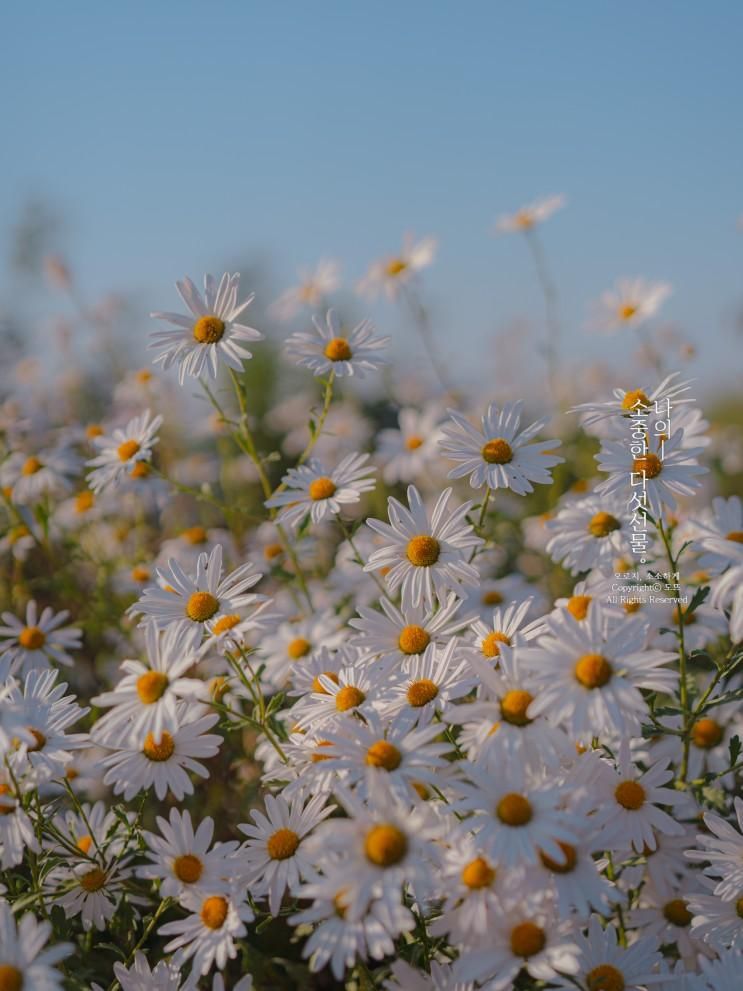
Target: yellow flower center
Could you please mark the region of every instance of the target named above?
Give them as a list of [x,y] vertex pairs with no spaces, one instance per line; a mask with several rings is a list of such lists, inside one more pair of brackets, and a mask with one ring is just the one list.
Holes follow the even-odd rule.
[[503,464],[510,463],[513,457],[513,451],[510,444],[503,438],[495,438],[487,442],[483,447],[481,453],[484,460],[489,464]]
[[[322,683],[319,675],[313,678],[312,685],[312,690],[316,693],[328,695],[329,693]],[[323,676],[337,685],[339,681],[338,677],[335,673],[328,671],[322,672]]]
[[91,893],[98,891],[105,885],[106,879],[106,873],[100,868],[96,867],[82,875],[79,879],[79,884],[86,892]]
[[312,481],[309,486],[308,490],[310,497],[313,501],[318,501],[330,498],[335,494],[337,488],[334,482],[328,477],[322,477]]
[[638,311],[638,306],[630,303],[622,304],[618,309],[617,314],[620,320],[624,321],[628,321],[632,319]]
[[517,925],[511,930],[510,939],[511,950],[514,955],[526,959],[536,955],[541,952],[546,944],[546,937],[543,929],[531,921],[525,921]]
[[[345,712],[361,704],[365,699],[365,694],[357,687],[350,685],[346,685],[337,692],[335,698],[335,704],[338,711]],[[366,763],[370,763],[368,759]]]
[[221,896],[211,896],[204,900],[201,909],[200,916],[202,921],[207,928],[214,930],[220,929],[223,925],[227,917],[229,908],[227,900]]
[[658,456],[651,452],[644,455],[633,460],[633,473],[643,473],[647,478],[652,479],[656,478],[662,471],[662,462]]
[[91,835],[84,835],[77,840],[76,846],[83,854],[87,855],[92,845],[93,841]]
[[270,857],[274,860],[284,860],[293,856],[299,845],[300,839],[296,832],[287,828],[280,828],[271,835],[267,841],[267,851]]
[[615,797],[617,802],[624,808],[630,811],[635,811],[641,808],[645,802],[645,789],[639,782],[632,780],[626,780],[620,782],[615,789]]
[[327,359],[334,362],[343,361],[349,361],[352,357],[352,350],[347,339],[342,337],[335,337],[328,342],[324,349],[324,354]]
[[428,535],[417,535],[410,539],[407,545],[407,558],[410,563],[417,567],[429,567],[433,565],[438,561],[440,554],[440,544],[436,539]]
[[416,435],[410,435],[405,442],[405,446],[408,450],[412,451],[417,449],[423,445],[424,441],[420,436]]
[[577,861],[577,852],[575,847],[569,844],[558,841],[558,845],[564,854],[565,860],[562,864],[556,861],[540,851],[540,859],[542,863],[546,868],[554,873],[565,874],[572,872],[575,868]]
[[[0,816],[7,815],[13,812],[16,807],[15,802],[4,801],[4,802],[0,801]],[[6,795],[10,795],[10,786],[4,783],[0,783],[0,796]]]
[[637,612],[642,608],[642,603],[638,600],[628,602],[623,604],[624,611],[628,614],[633,614]]
[[38,472],[42,467],[41,461],[37,458],[32,456],[26,460],[22,468],[22,475],[29,476]]
[[390,278],[395,278],[401,275],[408,267],[408,263],[400,257],[396,258],[392,258],[386,263],[385,270],[386,275]]
[[483,857],[478,857],[471,861],[463,868],[461,876],[462,883],[471,890],[479,890],[491,886],[495,880],[496,874],[495,869],[490,866]]
[[311,649],[311,645],[309,641],[302,637],[297,637],[290,642],[287,647],[287,653],[291,660],[298,660],[308,654]]
[[228,614],[221,617],[214,623],[213,632],[216,635],[220,635],[235,627],[240,622],[241,618],[238,614]]
[[164,730],[158,743],[151,732],[146,735],[142,750],[145,757],[154,762],[165,762],[171,758],[175,750],[175,743],[170,733]]
[[192,593],[188,600],[185,611],[188,618],[196,622],[203,622],[211,618],[219,610],[219,603],[217,598],[210,593],[205,591]]
[[151,469],[151,465],[144,461],[137,461],[134,465],[129,473],[129,476],[134,479],[141,479],[149,476]]
[[48,738],[41,731],[31,727],[29,727],[28,731],[32,736],[35,742],[27,747],[28,752],[37,752],[42,750],[46,744]]
[[30,626],[24,628],[19,635],[18,639],[21,646],[28,650],[37,650],[43,647],[46,641],[46,637],[43,631],[36,626]]
[[591,653],[580,656],[574,668],[574,675],[577,681],[587,689],[594,689],[602,687],[608,683],[612,676],[612,668],[610,662],[602,655],[595,653]]
[[689,926],[692,920],[692,914],[687,907],[686,901],[680,898],[676,898],[666,903],[663,907],[663,914],[667,921],[677,927],[684,928]]
[[522,827],[531,821],[533,813],[531,804],[527,798],[517,793],[508,793],[499,800],[496,809],[496,815],[501,822],[510,827]]
[[138,565],[133,568],[130,574],[133,581],[140,583],[144,583],[150,579],[150,572],[145,566]]
[[24,980],[22,972],[15,965],[4,963],[0,965],[0,991],[22,991]]
[[501,644],[505,644],[510,646],[511,642],[509,637],[501,631],[494,631],[487,634],[481,643],[481,651],[484,656],[490,658],[494,658],[499,656],[501,652]]
[[117,449],[119,459],[123,462],[127,461],[139,452],[140,448],[139,442],[133,439],[129,439],[120,444]]
[[77,514],[82,514],[90,510],[94,503],[94,494],[90,491],[84,491],[77,494],[75,498],[75,510]]
[[137,694],[141,702],[146,705],[153,704],[161,698],[165,691],[168,685],[168,678],[164,673],[156,671],[148,671],[137,678],[136,687]]
[[588,991],[624,991],[626,986],[624,978],[622,974],[617,968],[610,964],[601,964],[588,972],[586,976],[586,980]]
[[193,327],[193,336],[196,341],[201,344],[216,344],[223,337],[226,327],[225,322],[217,316],[211,315],[199,317]]
[[182,536],[189,544],[196,545],[200,545],[207,542],[207,534],[206,530],[203,526],[197,525],[183,531]]
[[502,718],[507,722],[516,726],[524,726],[533,721],[526,715],[529,705],[533,701],[533,697],[528,691],[516,689],[507,692],[501,700],[500,705]]
[[148,369],[140,369],[135,373],[134,377],[137,382],[141,384],[145,384],[152,380],[153,376],[151,371]]
[[407,690],[407,700],[412,707],[420,707],[424,706],[435,698],[438,694],[439,690],[437,685],[429,679],[424,678],[411,683]]
[[193,884],[199,881],[203,872],[203,865],[200,859],[196,856],[192,854],[184,854],[175,858],[173,865],[173,872],[180,881],[186,884]]
[[497,605],[503,602],[503,596],[498,590],[491,590],[484,593],[481,598],[482,605]]
[[398,864],[405,858],[408,848],[407,836],[394,824],[377,824],[367,832],[364,844],[364,851],[368,860],[377,866],[386,868]]
[[417,625],[407,625],[401,631],[398,640],[398,645],[400,650],[407,655],[416,655],[423,652],[430,642],[430,636],[426,630]]
[[98,424],[91,424],[86,427],[85,433],[87,438],[92,440],[96,437],[103,435],[103,428]]
[[696,721],[691,732],[691,738],[694,745],[701,749],[709,750],[713,749],[719,745],[723,739],[724,733],[723,727],[714,719],[709,717],[705,717]]
[[530,230],[535,224],[535,217],[529,210],[519,210],[513,219],[514,225],[521,230]]
[[586,595],[575,595],[570,597],[566,605],[567,610],[576,620],[580,621],[585,620],[588,613],[589,607],[592,600],[592,596]]
[[591,519],[588,525],[588,531],[593,537],[600,538],[606,538],[610,533],[620,529],[621,525],[619,521],[612,514],[602,511],[595,514]]
[[736,901],[736,913],[739,917],[739,918],[743,919],[743,896]]
[[397,747],[385,740],[378,740],[368,748],[365,760],[367,765],[383,769],[389,772],[393,771],[398,768],[402,760],[402,755]]
[[639,408],[639,405],[646,407],[650,406],[650,401],[645,392],[641,389],[627,391],[622,401],[622,408],[626,411],[631,411]]
[[281,555],[283,551],[281,544],[277,543],[266,545],[263,552],[265,559],[269,561],[273,560]]
[[739,543],[743,543],[743,531],[730,531],[726,536],[726,540],[733,542]]

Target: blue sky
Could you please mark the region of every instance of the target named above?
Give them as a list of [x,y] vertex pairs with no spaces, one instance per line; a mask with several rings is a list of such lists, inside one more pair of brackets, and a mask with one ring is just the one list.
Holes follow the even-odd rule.
[[[278,286],[291,283],[295,267],[327,255],[342,258],[347,282],[354,282],[374,256],[393,250],[405,229],[440,237],[440,253],[428,276],[444,352],[470,373],[493,333],[519,316],[541,320],[542,309],[523,244],[488,235],[495,216],[543,194],[565,192],[570,204],[543,232],[560,294],[569,354],[606,355],[607,344],[581,330],[587,303],[620,276],[640,274],[672,282],[676,291],[664,310],[702,349],[698,372],[723,368],[736,339],[730,326],[740,297],[743,238],[735,223],[743,210],[740,39],[743,34],[743,6],[735,2],[534,2],[280,3],[214,2],[20,4],[3,11],[4,52],[0,72],[4,150],[0,158],[0,233],[4,242],[24,199],[41,194],[60,206],[69,222],[69,246],[86,292],[135,288],[147,306],[172,307],[174,278],[220,267],[259,250],[270,260]],[[398,317],[384,306],[374,312],[393,331]]]

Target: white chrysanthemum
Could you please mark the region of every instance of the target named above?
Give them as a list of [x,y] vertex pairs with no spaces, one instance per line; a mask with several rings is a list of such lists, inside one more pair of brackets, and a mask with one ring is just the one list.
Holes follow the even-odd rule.
[[528,232],[565,206],[566,198],[563,194],[556,194],[533,202],[517,210],[514,214],[504,215],[498,218],[496,222],[496,232],[503,233]]
[[437,716],[449,709],[451,701],[463,698],[474,688],[476,682],[470,669],[464,661],[461,641],[452,637],[445,646],[440,648],[434,643],[430,643],[423,654],[409,656],[397,683],[393,682],[379,697],[376,707],[384,718],[393,718],[403,725],[425,727]]
[[175,920],[160,927],[158,933],[164,936],[175,936],[164,947],[165,953],[173,953],[173,964],[179,967],[192,958],[192,975],[206,975],[214,964],[222,971],[230,960],[237,956],[236,940],[248,934],[245,923],[254,920],[254,914],[245,899],[245,890],[234,885],[231,891],[202,889],[188,891],[183,895],[182,904],[191,914],[185,919]]
[[574,574],[595,569],[612,570],[619,559],[631,555],[632,550],[630,542],[630,514],[626,501],[616,495],[603,498],[593,495],[564,505],[546,525],[550,537],[545,550],[553,560],[560,563]]
[[14,672],[48,667],[51,662],[71,667],[73,660],[68,651],[80,648],[82,634],[79,629],[71,627],[60,628],[70,615],[66,609],[56,614],[50,607],[45,607],[39,615],[35,600],[30,600],[26,606],[25,623],[9,612],[4,612],[1,617],[5,625],[0,627],[0,655],[9,662]]
[[327,519],[340,514],[343,506],[359,503],[362,493],[374,489],[376,481],[370,476],[377,470],[368,463],[369,454],[348,454],[334,469],[327,469],[318,459],[310,459],[306,464],[290,469],[283,479],[283,489],[266,501],[265,505],[270,508],[282,508],[275,522],[296,527],[307,517],[316,525]]
[[546,419],[534,422],[526,429],[519,431],[523,402],[506,403],[501,410],[492,402],[482,418],[482,430],[478,430],[468,419],[453,409],[447,410],[454,425],[445,422],[442,428],[443,439],[438,445],[448,459],[459,462],[458,466],[450,471],[448,477],[455,479],[469,476],[471,488],[479,488],[486,486],[490,489],[508,488],[517,494],[524,495],[533,491],[532,481],[538,484],[551,484],[552,478],[549,469],[566,460],[551,453],[561,442],[557,440],[537,441],[532,440],[544,427]]
[[243,346],[244,342],[263,340],[263,336],[259,331],[237,320],[254,299],[253,293],[243,303],[238,303],[240,274],[224,273],[219,283],[210,275],[205,275],[203,297],[189,277],[176,283],[176,289],[191,313],[187,316],[169,312],[155,312],[150,316],[171,323],[174,328],[152,332],[150,348],[158,351],[153,363],[160,363],[166,370],[174,364],[179,366],[179,381],[182,386],[187,375],[198,378],[205,372],[216,378],[220,362],[237,371],[242,369],[244,361],[252,357],[252,353]]
[[617,388],[613,390],[613,399],[582,403],[571,408],[568,412],[580,414],[581,425],[601,435],[609,434],[623,436],[627,433],[629,418],[633,412],[645,410],[656,419],[663,420],[669,409],[672,424],[681,407],[694,402],[693,398],[683,395],[691,389],[691,380],[676,381],[681,372],[674,372],[667,376],[652,391],[647,385],[628,390]]
[[73,948],[70,943],[58,943],[43,949],[52,934],[52,925],[47,921],[40,922],[30,913],[26,913],[16,922],[10,905],[0,898],[0,967],[1,985],[4,991],[62,991],[63,974],[56,969],[56,964],[70,954]]
[[400,482],[405,484],[418,482],[431,470],[438,458],[438,445],[442,437],[441,427],[442,413],[438,404],[433,404],[421,411],[408,407],[401,409],[398,415],[399,429],[381,429],[377,435],[377,458],[383,466],[383,478],[389,484]]
[[338,647],[346,635],[337,616],[330,609],[296,621],[286,621],[279,624],[275,631],[261,638],[257,653],[261,663],[265,665],[264,679],[268,685],[277,688],[284,687],[287,678],[291,678],[294,666],[305,662],[320,647]]
[[329,309],[324,324],[313,317],[314,331],[292,334],[286,341],[286,353],[301,366],[309,368],[317,376],[333,373],[338,377],[357,375],[361,379],[367,372],[375,371],[387,362],[378,355],[389,343],[390,337],[373,337],[373,325],[366,319],[350,330],[343,327],[336,311]]
[[161,414],[150,420],[150,411],[146,410],[142,415],[129,421],[124,428],[115,428],[111,435],[104,435],[94,438],[94,444],[102,452],[85,463],[94,470],[88,475],[88,482],[92,490],[97,493],[111,486],[116,486],[127,477],[136,478],[145,476],[149,470],[153,446],[158,442],[156,434],[163,420]]
[[[594,915],[590,919],[587,936],[576,934],[576,940],[579,950],[579,966],[575,974],[580,986],[611,991],[646,991],[646,987],[664,980],[663,960],[657,943],[651,940],[639,939],[627,947],[620,944],[613,924],[604,928],[598,916]],[[564,991],[575,991],[575,980],[555,978],[555,985]]]
[[33,505],[46,496],[58,497],[70,491],[73,477],[77,474],[80,466],[79,458],[71,451],[61,447],[53,450],[43,451],[31,456],[21,452],[12,452],[4,461],[0,469],[0,483],[9,494],[11,501],[19,505]]
[[299,270],[299,283],[283,292],[277,300],[271,305],[270,309],[280,320],[289,320],[304,308],[316,308],[322,305],[323,301],[340,286],[340,264],[333,260],[321,259],[313,269],[303,268]]
[[131,614],[153,619],[160,630],[176,623],[200,627],[219,615],[243,614],[248,606],[267,601],[265,596],[246,592],[262,578],[249,561],[223,578],[222,547],[218,544],[208,556],[204,553],[199,556],[194,574],[186,574],[176,561],[171,560],[166,568],[156,570],[162,585],[147,587],[138,601],[130,609]]
[[181,987],[181,970],[166,960],[160,960],[152,970],[145,956],[141,950],[136,950],[132,964],[128,968],[118,960],[113,966],[114,975],[123,991],[178,991]]
[[373,297],[382,292],[393,300],[407,284],[414,280],[418,272],[432,264],[438,241],[433,237],[426,237],[416,242],[411,234],[405,234],[402,249],[398,254],[386,257],[372,264],[365,277],[359,281],[357,288],[362,295]]
[[598,302],[594,304],[589,320],[591,329],[612,332],[622,328],[640,326],[657,313],[663,303],[672,292],[672,288],[668,283],[658,282],[650,282],[642,278],[624,278],[618,280],[613,289],[605,291]]
[[738,829],[721,817],[706,811],[703,816],[705,825],[712,835],[698,834],[696,838],[698,849],[687,850],[685,856],[690,860],[709,864],[703,871],[708,877],[718,879],[713,891],[715,895],[727,899],[737,899],[743,890],[743,799],[736,796],[733,800]]
[[469,501],[447,515],[447,506],[453,489],[446,489],[439,498],[429,518],[417,489],[411,485],[407,490],[409,510],[393,497],[388,498],[389,525],[373,518],[367,520],[367,525],[392,543],[374,552],[365,567],[367,571],[390,568],[384,579],[392,593],[401,588],[402,608],[416,607],[425,602],[431,609],[436,596],[440,602],[445,601],[450,590],[457,591],[463,585],[477,585],[479,575],[467,559],[472,551],[484,542],[473,533],[473,527],[465,521],[471,506]]
[[295,893],[300,882],[314,874],[314,858],[309,858],[306,853],[305,839],[335,808],[327,804],[326,795],[315,796],[305,803],[303,799],[297,797],[290,803],[282,796],[267,795],[265,801],[266,815],[257,810],[251,812],[253,824],[241,824],[237,827],[248,839],[241,851],[242,866],[253,897],[258,898],[268,895],[269,911],[274,917],[279,914],[282,898],[286,891]]

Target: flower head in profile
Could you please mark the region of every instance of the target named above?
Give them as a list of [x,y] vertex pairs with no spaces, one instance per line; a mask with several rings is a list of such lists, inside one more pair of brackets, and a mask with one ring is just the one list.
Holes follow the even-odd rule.
[[171,324],[171,328],[152,332],[150,348],[159,351],[153,361],[167,369],[176,363],[179,368],[179,381],[182,385],[186,376],[199,377],[206,372],[215,379],[220,362],[237,371],[241,370],[244,361],[253,356],[244,346],[245,342],[263,340],[263,334],[238,320],[253,300],[254,294],[239,304],[238,297],[240,274],[224,273],[218,284],[212,275],[205,275],[203,297],[189,277],[177,282],[176,287],[190,313],[186,315],[169,312],[153,312],[151,316]]
[[298,284],[284,291],[271,306],[271,310],[280,320],[289,320],[304,308],[320,307],[327,296],[338,288],[340,281],[339,272],[341,267],[335,260],[321,259],[313,269],[305,268],[300,269]]
[[460,478],[468,475],[472,488],[510,488],[515,494],[524,495],[533,491],[532,483],[549,484],[553,481],[549,469],[566,460],[551,453],[561,441],[535,441],[534,438],[544,426],[545,420],[536,421],[524,430],[520,430],[522,402],[506,403],[501,410],[492,402],[482,418],[482,430],[478,430],[469,420],[453,409],[448,410],[452,422],[444,424],[442,431],[444,436],[439,445],[445,456],[460,463],[449,472],[449,478]]
[[403,287],[414,279],[418,272],[432,264],[438,241],[431,236],[415,241],[411,234],[406,234],[400,252],[381,259],[372,264],[367,274],[358,284],[358,291],[363,295],[373,297],[381,293],[386,294],[388,298],[394,299]]
[[389,337],[378,338],[373,336],[373,325],[366,319],[350,330],[343,327],[335,310],[329,309],[324,323],[313,317],[314,331],[291,334],[286,343],[287,356],[295,358],[299,365],[311,369],[316,376],[326,375],[332,372],[338,377],[355,376],[363,378],[366,372],[375,371],[387,362],[378,355],[389,343]]
[[467,502],[454,511],[446,512],[452,489],[446,489],[438,499],[430,517],[415,486],[410,485],[407,491],[409,509],[391,496],[388,501],[389,524],[373,519],[367,520],[367,525],[389,541],[388,545],[372,553],[364,569],[371,572],[387,567],[386,581],[391,593],[401,588],[402,606],[404,610],[424,603],[432,609],[435,597],[442,603],[447,600],[448,591],[459,591],[462,585],[476,585],[479,580],[478,572],[468,560],[472,551],[483,543],[473,532],[473,526],[465,521],[472,504]]
[[663,303],[671,294],[672,288],[668,283],[648,281],[642,278],[623,278],[618,280],[613,288],[604,292],[600,298],[593,306],[589,321],[591,328],[606,332],[614,332],[623,328],[640,326],[657,313]]
[[540,199],[518,209],[515,213],[498,217],[495,227],[496,233],[510,233],[527,232],[546,220],[565,205],[566,199],[562,193]]
[[141,478],[149,473],[153,447],[158,442],[157,433],[164,419],[159,414],[150,420],[150,411],[146,410],[143,414],[130,420],[124,428],[115,428],[110,435],[102,435],[94,438],[94,444],[101,452],[86,463],[93,470],[88,477],[88,482],[92,490],[97,493],[121,483],[126,477]]
[[282,507],[276,523],[283,523],[296,527],[308,516],[314,525],[340,513],[343,505],[358,503],[363,492],[371,490],[375,487],[375,481],[371,476],[377,469],[367,464],[369,455],[352,453],[347,456],[332,470],[326,469],[319,460],[313,459],[295,469],[290,469],[284,479],[285,488],[266,501],[266,507]]

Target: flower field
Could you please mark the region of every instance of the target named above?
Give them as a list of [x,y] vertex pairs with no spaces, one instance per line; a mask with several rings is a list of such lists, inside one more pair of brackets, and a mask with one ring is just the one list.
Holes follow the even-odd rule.
[[[564,199],[552,196],[500,219],[496,232],[534,264],[534,292],[544,294],[543,388],[520,399],[459,386],[439,349],[425,295],[437,241],[411,238],[369,268],[348,308],[336,263],[324,260],[261,312],[245,279],[234,273],[165,285],[148,333],[151,363],[139,368],[115,363],[72,384],[60,373],[42,383],[19,361],[1,398],[0,525],[0,991],[174,991],[178,989],[420,991],[735,991],[743,965],[743,802],[740,797],[743,678],[743,516],[730,451],[741,444],[699,401],[699,386],[683,372],[684,352],[658,334],[657,316],[672,288],[643,279],[621,279],[589,308],[592,330],[624,335],[639,352],[635,375],[590,388],[561,358],[559,312],[540,231]],[[349,314],[375,295],[404,315],[417,374],[398,375],[385,329]],[[60,259],[48,259],[46,273],[81,325],[102,339],[108,314],[79,300],[74,276]]]

